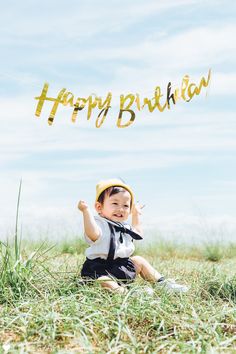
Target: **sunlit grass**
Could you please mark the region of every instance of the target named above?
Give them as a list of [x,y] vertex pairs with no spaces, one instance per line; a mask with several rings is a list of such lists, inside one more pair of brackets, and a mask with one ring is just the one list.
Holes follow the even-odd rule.
[[189,294],[168,296],[155,285],[154,296],[150,297],[143,291],[145,283],[142,279],[138,279],[131,286],[127,295],[123,296],[106,292],[96,283],[84,286],[80,281],[80,269],[84,259],[84,241],[77,239],[70,243],[62,242],[56,245],[46,241],[42,245],[22,241],[18,246],[17,257],[15,251],[15,242],[5,244],[1,243],[0,288],[0,340],[2,352],[48,352],[125,353],[169,353],[173,352],[190,353],[218,352],[235,349],[236,329],[236,316],[235,305],[236,301],[235,252],[233,245],[220,247],[223,256],[213,262],[206,255],[206,245],[194,247],[163,243],[138,248],[137,253],[143,255],[162,273],[190,286]]
[[235,272],[236,244],[207,243],[195,246],[160,240],[149,244],[137,244],[136,253],[148,259],[159,272],[189,286],[190,290],[187,294],[171,295],[166,293],[156,285],[150,284],[154,290],[153,297],[145,293],[146,282],[139,278],[129,287],[127,295],[121,295],[103,290],[97,281],[85,286],[81,281],[80,270],[84,260],[85,243],[80,237],[55,243],[45,239],[44,242],[34,242],[27,240],[22,240],[18,233],[18,218],[21,187],[20,183],[17,206],[15,233],[13,239],[6,242],[0,242],[0,353],[216,353],[236,351],[236,277]]

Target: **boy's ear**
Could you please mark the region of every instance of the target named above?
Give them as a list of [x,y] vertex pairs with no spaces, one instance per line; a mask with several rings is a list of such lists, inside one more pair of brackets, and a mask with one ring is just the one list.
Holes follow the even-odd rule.
[[100,202],[96,201],[95,204],[95,210],[99,213],[100,213],[102,208],[102,204]]

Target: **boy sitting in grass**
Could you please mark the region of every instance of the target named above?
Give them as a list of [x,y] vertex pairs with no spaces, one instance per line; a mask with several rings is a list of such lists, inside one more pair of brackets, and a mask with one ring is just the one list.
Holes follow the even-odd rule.
[[[98,216],[93,216],[86,202],[82,200],[79,201],[78,208],[83,214],[85,237],[90,246],[86,251],[86,260],[83,265],[81,275],[83,278],[96,279],[100,281],[102,287],[112,291],[117,291],[121,293],[127,292],[124,284],[128,281],[133,281],[138,274],[144,279],[173,292],[185,292],[189,289],[185,286],[176,283],[172,280],[168,280],[152,267],[148,261],[141,256],[131,256],[135,248],[133,240],[138,240],[142,239],[142,230],[140,218],[142,206],[138,203],[134,204],[134,196],[130,187],[125,183],[118,179],[101,180],[96,187],[96,197],[95,206]],[[132,215],[132,227],[126,221],[131,213]],[[151,289],[146,289],[149,294]]]

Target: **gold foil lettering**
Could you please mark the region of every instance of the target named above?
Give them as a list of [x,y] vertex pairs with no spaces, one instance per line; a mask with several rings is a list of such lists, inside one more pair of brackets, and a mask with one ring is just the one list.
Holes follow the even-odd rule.
[[[203,76],[200,80],[199,84],[191,83],[188,75],[185,75],[182,80],[181,87],[174,88],[172,93],[172,85],[169,81],[166,90],[166,99],[164,104],[160,104],[160,99],[164,96],[161,92],[161,88],[157,85],[152,98],[145,97],[142,99],[138,93],[134,94],[130,93],[126,95],[121,94],[120,97],[119,113],[117,121],[117,127],[122,128],[130,126],[134,121],[136,116],[134,110],[130,108],[134,106],[140,112],[146,105],[150,113],[157,109],[162,113],[166,108],[170,109],[171,104],[175,105],[177,101],[181,100],[181,99],[187,102],[191,101],[194,96],[200,94],[203,87],[208,87],[211,77],[211,71],[209,69],[207,79]],[[60,90],[56,98],[47,96],[49,87],[49,83],[45,83],[40,96],[35,97],[38,102],[35,113],[36,117],[40,117],[45,100],[46,101],[54,102],[48,119],[48,124],[52,126],[59,104],[74,107],[71,118],[72,122],[75,123],[77,118],[78,112],[82,110],[87,106],[87,120],[90,120],[94,109],[98,108],[100,111],[95,122],[96,128],[100,128],[102,125],[112,105],[112,93],[109,92],[104,100],[100,97],[92,94],[86,98],[84,97],[78,97],[76,100],[73,93],[68,91],[64,88]],[[122,123],[123,115],[126,111],[131,116],[127,123]]]
[[[122,128],[128,127],[131,123],[132,124],[135,119],[135,114],[133,110],[127,109],[120,109],[118,118],[117,123],[117,127]],[[122,125],[121,123],[122,117],[122,116],[124,112],[129,112],[131,114],[131,118],[130,119],[127,123]]]

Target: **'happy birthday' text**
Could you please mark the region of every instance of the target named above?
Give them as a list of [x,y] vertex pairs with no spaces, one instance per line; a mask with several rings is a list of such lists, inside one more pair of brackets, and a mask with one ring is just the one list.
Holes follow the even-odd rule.
[[[150,113],[157,109],[162,113],[166,108],[169,109],[171,103],[175,105],[177,101],[182,99],[187,102],[191,101],[194,96],[200,94],[203,87],[207,87],[209,84],[211,76],[211,69],[208,72],[207,78],[203,77],[200,80],[199,84],[191,83],[188,75],[184,75],[180,88],[175,88],[172,92],[172,87],[171,82],[168,83],[165,94],[162,94],[160,86],[156,86],[152,99],[147,97],[141,98],[138,93],[134,94],[130,93],[126,95],[121,94],[120,99],[119,112],[117,120],[117,127],[122,128],[130,126],[134,121],[136,116],[134,110],[130,108],[134,108],[141,111],[146,105]],[[77,119],[79,111],[83,110],[87,104],[87,121],[91,118],[93,110],[97,107],[100,111],[95,122],[96,129],[101,127],[111,108],[112,96],[111,92],[108,93],[105,99],[96,95],[92,94],[88,97],[75,97],[73,93],[64,88],[60,91],[56,97],[51,97],[47,96],[48,92],[49,84],[45,83],[40,96],[34,98],[39,101],[36,108],[35,116],[40,117],[45,100],[53,103],[48,120],[48,124],[52,126],[59,104],[66,106],[68,105],[73,108],[71,119],[74,124]],[[124,123],[124,119],[123,115],[127,117],[128,113],[129,120]],[[165,97],[163,103],[163,96]]]

